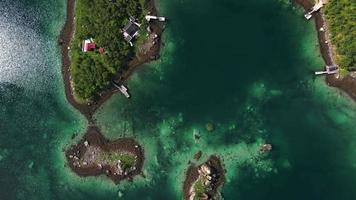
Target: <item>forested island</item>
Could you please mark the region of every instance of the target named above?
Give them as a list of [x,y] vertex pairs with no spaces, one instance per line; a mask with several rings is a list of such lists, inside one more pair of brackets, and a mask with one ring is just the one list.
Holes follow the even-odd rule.
[[[144,16],[143,5],[144,1],[134,0],[127,1],[123,0],[108,1],[96,0],[91,1],[85,0],[76,0],[76,12],[75,35],[71,47],[70,56],[71,54],[71,73],[75,97],[82,99],[87,99],[98,93],[110,84],[110,79],[124,64],[134,53],[134,49],[129,46],[122,36],[122,29],[126,24],[131,16],[136,16],[139,21],[143,21]],[[101,53],[96,49],[92,51],[82,52],[82,41],[89,38],[93,38],[95,45],[105,49],[105,52]]]
[[75,5],[74,36],[70,45],[70,77],[72,94],[77,102],[84,104],[92,101],[97,97],[101,96],[103,91],[110,89],[113,80],[121,80],[125,79],[124,75],[129,69],[148,61],[158,54],[159,44],[158,39],[161,32],[157,27],[155,23],[145,19],[145,15],[154,13],[155,10],[153,1],[139,0],[111,0],[107,1],[97,0],[76,0]]
[[325,13],[327,21],[331,35],[331,41],[334,46],[336,51],[335,60],[338,65],[343,69],[349,71],[356,71],[356,15],[356,1],[350,0],[329,0],[325,8]]

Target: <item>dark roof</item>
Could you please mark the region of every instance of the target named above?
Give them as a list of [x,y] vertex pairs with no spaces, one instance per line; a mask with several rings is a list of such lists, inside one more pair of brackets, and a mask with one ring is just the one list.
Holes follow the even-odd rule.
[[333,71],[334,71],[338,69],[338,66],[336,65],[333,65],[325,67],[328,69],[326,70]]
[[123,28],[124,32],[125,32],[132,37],[133,37],[138,30],[139,30],[139,26],[133,22],[132,21],[128,21],[130,22],[125,26],[124,30]]

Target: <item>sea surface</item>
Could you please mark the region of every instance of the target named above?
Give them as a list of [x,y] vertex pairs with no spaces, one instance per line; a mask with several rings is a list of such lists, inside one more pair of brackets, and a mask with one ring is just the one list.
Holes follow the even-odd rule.
[[[226,181],[221,190],[223,198],[229,200],[258,200],[262,199],[285,200],[356,200],[356,104],[349,98],[337,90],[326,86],[322,77],[314,77],[313,72],[322,68],[323,62],[319,53],[314,22],[305,20],[301,9],[285,0],[160,0],[158,4],[161,14],[169,18],[164,36],[164,45],[160,60],[140,68],[127,83],[133,98],[128,100],[118,93],[104,105],[95,116],[105,137],[113,139],[126,136],[134,137],[144,146],[146,159],[144,167],[146,178],[136,177],[133,181],[115,185],[104,176],[85,178],[78,177],[67,167],[63,150],[81,138],[88,123],[66,100],[60,71],[61,63],[57,39],[66,15],[65,0],[0,0],[0,109],[0,200],[54,200],[181,199],[182,184],[188,163],[199,150],[203,152],[202,161],[214,153],[223,159],[226,171]],[[260,144],[273,143],[273,151],[265,156],[258,154]],[[213,124],[214,129],[211,133],[205,128],[208,123]],[[201,136],[199,140],[194,140],[194,133]]]

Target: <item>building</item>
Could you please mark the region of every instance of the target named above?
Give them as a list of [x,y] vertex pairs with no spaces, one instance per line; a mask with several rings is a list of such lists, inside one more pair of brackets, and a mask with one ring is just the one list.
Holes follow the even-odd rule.
[[99,51],[100,54],[104,54],[105,52],[105,48],[101,47],[100,47],[98,51]]
[[94,39],[85,39],[87,40],[83,40],[82,45],[82,51],[85,52],[91,51],[96,49],[96,45],[94,41],[92,40]]
[[131,46],[133,46],[132,42],[131,41],[137,36],[141,25],[137,23],[133,17],[130,17],[130,19],[128,23],[123,29],[123,34],[126,41],[130,43]]

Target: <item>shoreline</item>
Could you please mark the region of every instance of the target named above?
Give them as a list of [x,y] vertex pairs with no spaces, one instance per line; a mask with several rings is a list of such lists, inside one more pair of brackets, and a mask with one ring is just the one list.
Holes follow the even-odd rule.
[[[67,13],[65,22],[59,36],[58,42],[60,46],[61,50],[62,64],[61,70],[62,76],[64,82],[66,99],[71,105],[87,118],[89,125],[95,124],[93,117],[97,109],[111,97],[115,93],[119,91],[111,84],[105,89],[91,102],[86,103],[82,104],[77,101],[74,96],[70,72],[70,67],[71,63],[69,53],[72,40],[75,33],[75,0],[67,0]],[[117,82],[119,85],[126,81],[135,70],[138,67],[153,60],[155,60],[159,57],[161,46],[161,40],[163,29],[159,23],[160,22],[151,22],[151,27],[154,33],[158,34],[158,41],[147,51],[143,52],[139,51],[126,65],[124,71],[118,71],[114,76],[112,80]],[[148,0],[145,6],[145,10],[148,10],[150,14],[156,15],[157,11],[154,0]]]
[[[144,149],[132,138],[121,138],[111,141],[105,138],[97,127],[89,127],[83,138],[76,144],[70,146],[65,152],[67,164],[79,177],[95,176],[106,175],[116,184],[123,180],[133,180],[134,176],[142,174],[142,170],[144,161]],[[93,158],[96,157],[102,157],[101,154],[110,154],[113,153],[123,153],[132,155],[135,159],[135,164],[131,167],[132,171],[117,173],[117,160],[115,159],[115,164],[109,163],[103,161],[99,162],[101,158]]]
[[[334,50],[332,46],[332,43],[329,37],[329,33],[327,21],[323,13],[323,9],[313,14],[313,17],[315,21],[315,24],[318,37],[318,41],[320,52],[324,61],[325,65],[331,65],[336,64],[334,60]],[[340,77],[339,73],[334,75],[326,75],[325,81],[327,85],[331,87],[335,87],[344,92],[356,102],[356,79],[349,75],[345,77]],[[306,12],[310,10],[314,5],[314,0],[293,0],[293,2],[303,7]],[[320,31],[320,28],[324,28],[326,31]]]
[[74,35],[74,30],[75,26],[74,22],[75,14],[75,0],[67,0],[67,13],[65,23],[61,31],[58,43],[59,43],[61,49],[62,63],[62,67],[61,71],[65,89],[65,93],[67,101],[76,109],[86,117],[90,125],[92,122],[92,117],[93,113],[91,109],[87,105],[83,104],[79,104],[74,98],[71,84],[70,69],[71,62],[70,59],[69,54],[71,42]]

